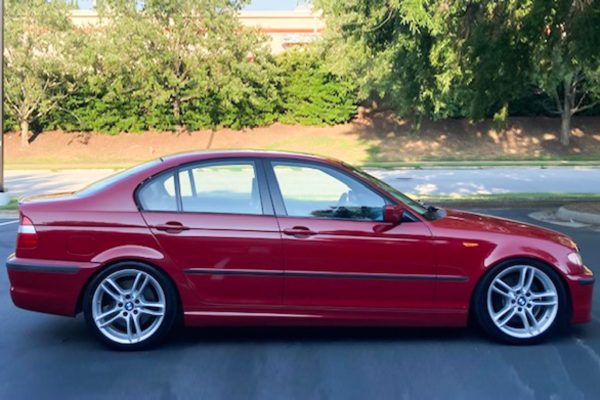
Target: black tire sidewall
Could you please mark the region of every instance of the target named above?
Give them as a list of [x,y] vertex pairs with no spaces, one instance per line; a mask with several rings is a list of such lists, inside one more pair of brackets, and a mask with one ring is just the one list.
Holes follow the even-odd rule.
[[[528,259],[513,259],[501,263],[494,267],[481,279],[474,292],[472,308],[474,312],[475,319],[479,326],[486,334],[499,341],[504,343],[522,345],[539,343],[543,341],[568,325],[568,321],[570,313],[570,305],[568,293],[564,283],[558,272],[553,268],[539,261]],[[546,274],[552,281],[557,289],[558,299],[558,308],[556,317],[551,326],[541,334],[532,338],[515,338],[501,331],[493,322],[487,308],[487,297],[488,289],[495,277],[503,271],[515,265],[526,265],[537,268]]]
[[[171,332],[177,319],[178,311],[178,298],[174,287],[171,281],[165,273],[156,268],[144,263],[132,261],[123,261],[111,265],[105,268],[91,279],[85,290],[82,305],[85,320],[88,327],[99,340],[110,348],[117,350],[141,350],[153,347],[163,342]],[[162,322],[160,326],[152,336],[139,343],[125,344],[115,342],[111,340],[102,333],[97,326],[92,315],[92,302],[94,293],[99,285],[106,277],[115,272],[126,269],[132,269],[142,271],[149,274],[159,283],[165,295],[165,314]]]

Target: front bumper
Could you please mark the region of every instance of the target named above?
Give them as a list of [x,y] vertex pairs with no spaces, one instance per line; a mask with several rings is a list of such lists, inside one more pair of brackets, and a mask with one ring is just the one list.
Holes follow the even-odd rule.
[[75,316],[80,295],[88,280],[97,268],[98,264],[92,263],[79,263],[58,261],[26,259],[18,258],[13,254],[5,261],[11,286],[10,291],[13,302],[17,307],[25,309],[47,313],[69,316]]
[[580,323],[585,323],[591,321],[592,299],[593,289],[595,281],[595,278],[591,270],[584,268],[584,273],[577,275],[571,275],[567,276],[568,280],[569,289],[571,297],[572,313],[571,322],[575,324]]

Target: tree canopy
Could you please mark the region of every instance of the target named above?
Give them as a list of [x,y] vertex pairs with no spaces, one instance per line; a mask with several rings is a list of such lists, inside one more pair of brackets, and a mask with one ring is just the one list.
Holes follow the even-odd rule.
[[240,24],[238,13],[248,1],[242,0],[99,0],[100,24],[87,29],[75,28],[70,21],[70,0],[9,0],[6,5],[5,96],[7,117],[22,131],[23,143],[28,142],[30,128],[109,132],[156,130],[176,130],[224,127],[240,128],[275,123],[331,124],[348,121],[362,102],[394,110],[400,117],[433,118],[503,119],[510,115],[555,115],[561,118],[561,142],[568,146],[571,118],[575,113],[600,113],[600,0],[344,0],[314,0],[314,7],[323,11],[326,27],[320,42],[275,56],[270,54],[266,35]]
[[327,19],[328,29],[325,41],[329,63],[335,71],[352,76],[359,85],[359,93],[363,99],[374,98],[403,116],[439,118],[448,117],[463,117],[478,119],[490,116],[505,117],[512,104],[525,97],[536,97],[547,113],[556,113],[562,117],[561,143],[568,145],[570,118],[574,114],[594,107],[600,98],[598,73],[600,64],[600,2],[596,0],[528,0],[510,1],[478,0],[349,0],[342,2],[334,0],[316,0],[317,6],[323,9]]

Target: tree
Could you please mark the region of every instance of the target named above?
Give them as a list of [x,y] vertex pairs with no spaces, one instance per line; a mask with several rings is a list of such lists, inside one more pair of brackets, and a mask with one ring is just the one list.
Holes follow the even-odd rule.
[[568,147],[571,128],[571,117],[577,113],[593,107],[600,102],[600,1],[590,0],[555,1],[551,2],[538,0],[531,6],[531,15],[544,15],[544,24],[539,35],[533,38],[534,42],[533,62],[534,80],[538,87],[553,100],[553,106],[548,107],[550,112],[559,114],[561,118],[560,143]]
[[473,75],[470,85],[472,93],[471,102],[479,107],[500,107],[520,96],[532,86],[540,93],[552,100],[552,104],[546,106],[548,111],[561,116],[560,143],[568,147],[572,115],[597,105],[600,93],[599,63],[600,59],[600,2],[596,0],[528,0],[516,2],[499,2],[490,0],[456,2],[463,11],[459,17],[465,32],[453,32],[462,39],[456,41],[464,58],[464,64],[468,65]]
[[66,1],[54,0],[9,0],[6,4],[5,31],[5,97],[9,110],[13,114],[20,127],[22,145],[26,146],[29,142],[30,126],[33,120],[60,106],[60,103],[77,84],[77,76],[81,71],[78,67],[75,58],[78,53],[77,48],[81,42],[69,21],[67,12],[68,6]]
[[505,118],[511,103],[530,95],[533,90],[553,101],[547,105],[548,111],[562,116],[560,142],[568,146],[571,118],[574,114],[594,107],[600,100],[600,0],[533,0],[511,1],[481,0],[373,0],[350,0],[342,2],[334,0],[317,0],[315,4],[323,9],[328,26],[325,43],[329,63],[334,70],[351,76],[358,84],[360,98],[376,100],[392,107],[402,116],[452,117],[485,118],[492,115]]
[[[112,0],[101,3],[104,42],[109,46],[100,64],[110,78],[110,91],[114,92],[114,98],[131,97],[142,106],[136,113],[144,113],[144,119],[151,127],[164,129],[225,124],[231,126],[252,125],[256,119],[245,103],[256,107],[256,114],[271,122],[276,116],[270,99],[276,96],[275,84],[270,79],[273,63],[263,43],[264,39],[256,30],[244,29],[238,21],[237,14],[245,2],[234,0],[158,0],[146,1],[142,9],[138,9],[138,2],[133,0]],[[223,121],[226,115],[230,120]]]
[[330,67],[337,74],[350,76],[358,86],[360,99],[374,99],[378,103],[396,110],[401,116],[434,117],[454,116],[461,98],[455,89],[460,81],[462,72],[458,67],[455,50],[446,34],[445,8],[447,2],[430,0],[405,1],[401,0],[350,0],[346,1],[326,0],[316,0],[315,6],[322,9],[327,23],[324,45]]

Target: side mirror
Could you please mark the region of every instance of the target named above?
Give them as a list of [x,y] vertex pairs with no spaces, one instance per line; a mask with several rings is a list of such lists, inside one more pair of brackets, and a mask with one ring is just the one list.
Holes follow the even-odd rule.
[[383,214],[384,222],[389,223],[396,225],[401,224],[404,212],[403,207],[396,205],[386,205],[383,210]]

